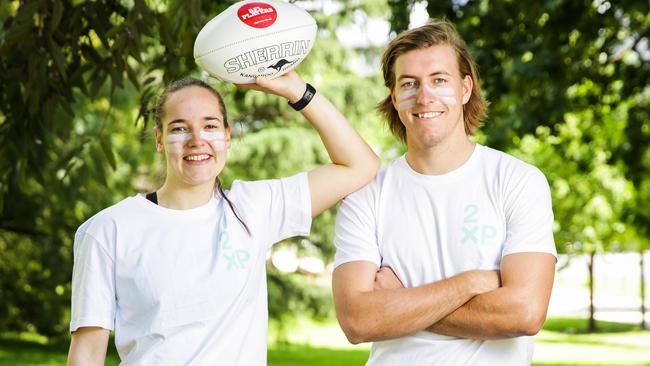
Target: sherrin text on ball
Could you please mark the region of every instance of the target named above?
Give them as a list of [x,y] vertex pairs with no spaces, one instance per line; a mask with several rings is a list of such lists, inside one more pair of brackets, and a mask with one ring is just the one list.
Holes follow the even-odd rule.
[[317,26],[315,21],[307,11],[287,2],[267,0],[268,1],[242,1],[231,6],[211,20],[202,28],[196,39],[194,47],[194,57],[199,66],[212,75],[222,80],[235,83],[252,83],[257,76],[274,78],[283,74],[297,66],[307,55],[312,48],[316,37]]

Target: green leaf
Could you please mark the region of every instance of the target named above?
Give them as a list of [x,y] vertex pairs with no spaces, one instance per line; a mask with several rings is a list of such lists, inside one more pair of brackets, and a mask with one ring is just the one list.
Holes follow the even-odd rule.
[[107,138],[103,136],[100,136],[99,139],[101,148],[102,148],[104,154],[108,160],[110,165],[113,170],[117,169],[115,157],[110,143],[109,143]]
[[94,98],[96,97],[99,90],[104,83],[108,75],[105,71],[105,70],[100,69],[96,69],[96,70],[91,77],[90,97]]
[[[108,182],[107,178],[106,171],[104,164],[104,159],[102,158],[103,152],[95,146],[91,146],[90,151],[91,164],[95,173],[98,178],[98,181],[102,183],[104,186],[108,186]],[[88,164],[88,161],[85,162]]]
[[5,43],[3,48],[8,52],[16,44],[20,44],[26,41],[32,30],[32,26],[30,23],[22,22],[15,22],[4,35],[4,39]]
[[121,87],[123,86],[123,78],[122,73],[116,65],[108,65],[108,71],[111,77],[112,85],[118,86]]
[[64,9],[62,2],[63,1],[53,1],[53,7],[51,19],[49,26],[51,32],[54,32],[58,27],[62,18],[63,13]]
[[126,64],[126,69],[127,75],[132,84],[136,89],[140,89],[140,86],[136,72],[133,67],[128,64],[128,61]]
[[48,44],[49,52],[52,57],[57,68],[64,82],[67,81],[67,74],[65,68],[65,59],[57,46],[51,37],[48,37]]
[[36,0],[38,1],[25,2],[21,5],[16,16],[16,22],[25,23],[31,23],[35,13],[39,10],[44,1],[45,0]]
[[124,23],[120,23],[120,24],[114,26],[105,33],[106,37],[111,38],[115,36],[124,32],[124,27],[125,27]]

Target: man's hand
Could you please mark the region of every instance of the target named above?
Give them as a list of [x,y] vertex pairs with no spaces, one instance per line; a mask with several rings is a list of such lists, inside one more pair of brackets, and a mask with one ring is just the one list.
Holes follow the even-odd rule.
[[390,267],[386,266],[387,267],[382,267],[376,272],[375,277],[374,286],[373,290],[380,290],[402,288],[404,287],[401,281]]
[[426,329],[451,313],[475,296],[499,287],[499,272],[486,270],[471,270],[428,284],[406,289],[393,271],[387,267],[378,269],[374,263],[366,261],[354,261],[337,266],[333,274],[333,291],[337,317],[341,326],[349,341],[354,344],[371,341],[378,341],[402,337]]
[[[427,330],[440,334],[462,338],[481,339],[500,339],[521,336],[530,336],[536,334],[540,329],[545,320],[552,287],[556,260],[554,255],[546,253],[525,252],[505,255],[501,263],[501,275],[502,283],[501,287],[486,292],[473,298],[455,311],[431,326]],[[485,280],[484,278],[475,283],[475,286]]]

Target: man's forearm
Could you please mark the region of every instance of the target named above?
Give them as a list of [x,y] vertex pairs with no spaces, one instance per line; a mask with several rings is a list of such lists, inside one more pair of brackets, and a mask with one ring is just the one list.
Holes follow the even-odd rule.
[[426,329],[435,333],[463,338],[480,339],[500,339],[535,334],[540,329],[535,320],[529,318],[533,316],[527,311],[527,304],[518,302],[510,293],[507,288],[502,288],[476,296],[437,322]]
[[[392,339],[408,335],[422,330],[446,316],[477,294],[487,291],[486,286],[498,287],[498,275],[491,271],[469,271],[447,279],[416,288],[403,288],[360,292],[352,296],[347,296],[345,301],[338,301],[337,306],[337,311],[341,325],[349,340],[354,343]],[[492,284],[486,284],[485,276],[493,276]]]
[[473,298],[444,318],[426,329],[439,334],[465,338],[482,339],[498,339],[537,334],[545,320],[553,281],[555,259],[552,255],[536,253],[523,253],[506,257],[501,273],[505,285],[495,290],[484,293]]

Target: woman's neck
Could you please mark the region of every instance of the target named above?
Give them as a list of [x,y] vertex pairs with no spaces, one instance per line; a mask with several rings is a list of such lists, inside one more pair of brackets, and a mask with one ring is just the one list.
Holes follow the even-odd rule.
[[157,192],[158,202],[160,206],[172,209],[182,210],[195,208],[204,205],[209,202],[214,193],[215,183],[211,182],[199,185],[184,185],[180,186],[172,184],[167,180]]

